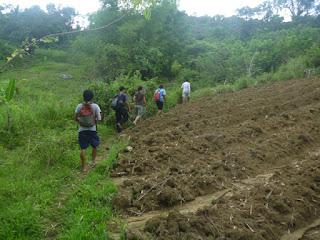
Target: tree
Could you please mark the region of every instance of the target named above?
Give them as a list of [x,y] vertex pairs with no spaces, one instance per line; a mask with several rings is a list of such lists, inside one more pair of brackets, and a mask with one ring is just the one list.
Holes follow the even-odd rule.
[[294,19],[297,17],[308,15],[310,14],[310,11],[314,9],[315,5],[315,0],[274,0],[274,2],[280,10],[285,9],[289,10],[289,11],[291,15],[292,19]]
[[6,40],[10,42],[14,43],[18,45],[27,38],[31,39],[34,38],[40,38],[48,34],[60,32],[70,31],[73,27],[73,20],[76,15],[75,9],[67,7],[65,8],[56,8],[56,6],[50,3],[47,7],[47,13],[38,6],[33,6],[27,9],[21,10],[17,7],[13,8],[12,6],[4,7],[3,6],[0,8],[7,11],[0,12],[0,39]]
[[119,9],[119,1],[117,0],[101,0],[102,6],[102,8],[108,8],[114,11],[118,11]]
[[316,0],[266,0],[255,8],[245,7],[238,9],[237,14],[241,17],[246,19],[246,20],[254,18],[259,17],[267,21],[280,14],[285,15],[284,11],[288,10],[290,14],[292,19],[294,20],[299,17],[307,16],[314,12],[316,13],[317,9]]

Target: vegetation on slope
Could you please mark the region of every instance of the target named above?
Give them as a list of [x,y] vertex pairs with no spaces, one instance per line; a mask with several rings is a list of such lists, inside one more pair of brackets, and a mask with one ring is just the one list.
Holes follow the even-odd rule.
[[[152,100],[153,91],[160,82],[165,84],[169,94],[166,108],[173,106],[180,100],[180,83],[187,79],[191,81],[194,96],[241,89],[258,83],[302,77],[306,74],[318,74],[320,63],[320,40],[318,8],[313,0],[303,10],[292,9],[292,20],[285,23],[274,7],[249,9],[240,9],[238,16],[191,17],[178,10],[175,1],[164,0],[150,8],[151,18],[146,18],[140,11],[123,9],[116,0],[104,0],[102,8],[90,16],[90,29],[107,25],[115,19],[125,15],[121,21],[103,30],[58,37],[59,41],[48,45],[38,44],[36,49],[30,49],[30,55],[6,64],[6,58],[16,49],[24,46],[24,39],[40,38],[47,34],[70,31],[74,26],[75,10],[68,8],[58,8],[50,4],[45,11],[35,7],[23,10],[12,6],[0,6],[0,89],[5,89],[10,80],[16,80],[15,97],[7,103],[0,102],[0,226],[0,239],[38,239],[58,237],[62,239],[103,238],[105,222],[112,216],[111,197],[115,190],[108,177],[108,169],[123,145],[116,142],[108,160],[102,160],[100,166],[86,177],[79,176],[78,164],[77,127],[72,119],[75,106],[81,99],[81,92],[89,87],[95,91],[95,99],[102,108],[106,120],[99,129],[102,139],[113,137],[113,113],[110,109],[110,100],[120,85],[126,85],[131,96],[140,84],[147,89],[150,115],[156,110]],[[286,8],[285,1],[279,1],[276,7],[282,10]]]

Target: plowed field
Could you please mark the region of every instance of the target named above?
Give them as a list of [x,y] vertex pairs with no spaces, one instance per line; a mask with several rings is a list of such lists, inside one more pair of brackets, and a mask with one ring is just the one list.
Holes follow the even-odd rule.
[[135,128],[125,133],[131,137],[133,150],[119,155],[118,161],[112,173],[119,190],[113,202],[128,223],[127,239],[201,239],[238,240],[263,239],[267,240],[286,239],[320,239],[320,78],[279,82],[262,86],[249,88],[238,92],[207,96],[184,105],[180,105],[160,117],[154,117],[142,122]]

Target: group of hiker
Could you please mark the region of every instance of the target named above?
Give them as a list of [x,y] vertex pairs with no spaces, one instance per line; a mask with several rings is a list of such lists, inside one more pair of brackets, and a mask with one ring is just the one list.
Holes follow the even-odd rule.
[[[97,123],[102,120],[101,113],[101,109],[97,104],[93,102],[94,95],[91,90],[85,90],[83,93],[83,103],[78,104],[75,111],[75,121],[79,124],[78,137],[78,142],[80,146],[80,151],[81,167],[83,172],[87,172],[89,168],[86,162],[85,150],[90,146],[92,147],[92,168],[96,165],[97,148],[100,143],[99,137],[97,133]],[[129,119],[129,112],[131,111],[129,102],[129,98],[126,92],[126,87],[120,86],[118,94],[114,96],[111,105],[115,112],[116,124],[116,128],[119,133],[123,130],[123,126]],[[133,97],[135,105],[135,118],[133,122],[134,126],[145,114],[147,109],[146,90],[140,85]],[[162,83],[154,92],[154,100],[158,110],[157,114],[159,115],[162,113],[167,93]],[[187,103],[189,101],[191,90],[190,82],[186,81],[181,85],[183,103]]]

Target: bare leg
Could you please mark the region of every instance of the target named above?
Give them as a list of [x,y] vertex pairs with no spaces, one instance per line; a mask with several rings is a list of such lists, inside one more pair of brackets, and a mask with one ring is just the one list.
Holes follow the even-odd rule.
[[133,125],[136,125],[138,120],[140,119],[140,118],[139,114],[135,119],[133,123],[135,124]]
[[85,172],[88,170],[88,167],[86,163],[85,150],[81,149],[80,154],[81,163],[82,171]]
[[92,148],[92,163],[94,167],[96,164],[97,149],[98,148]]

